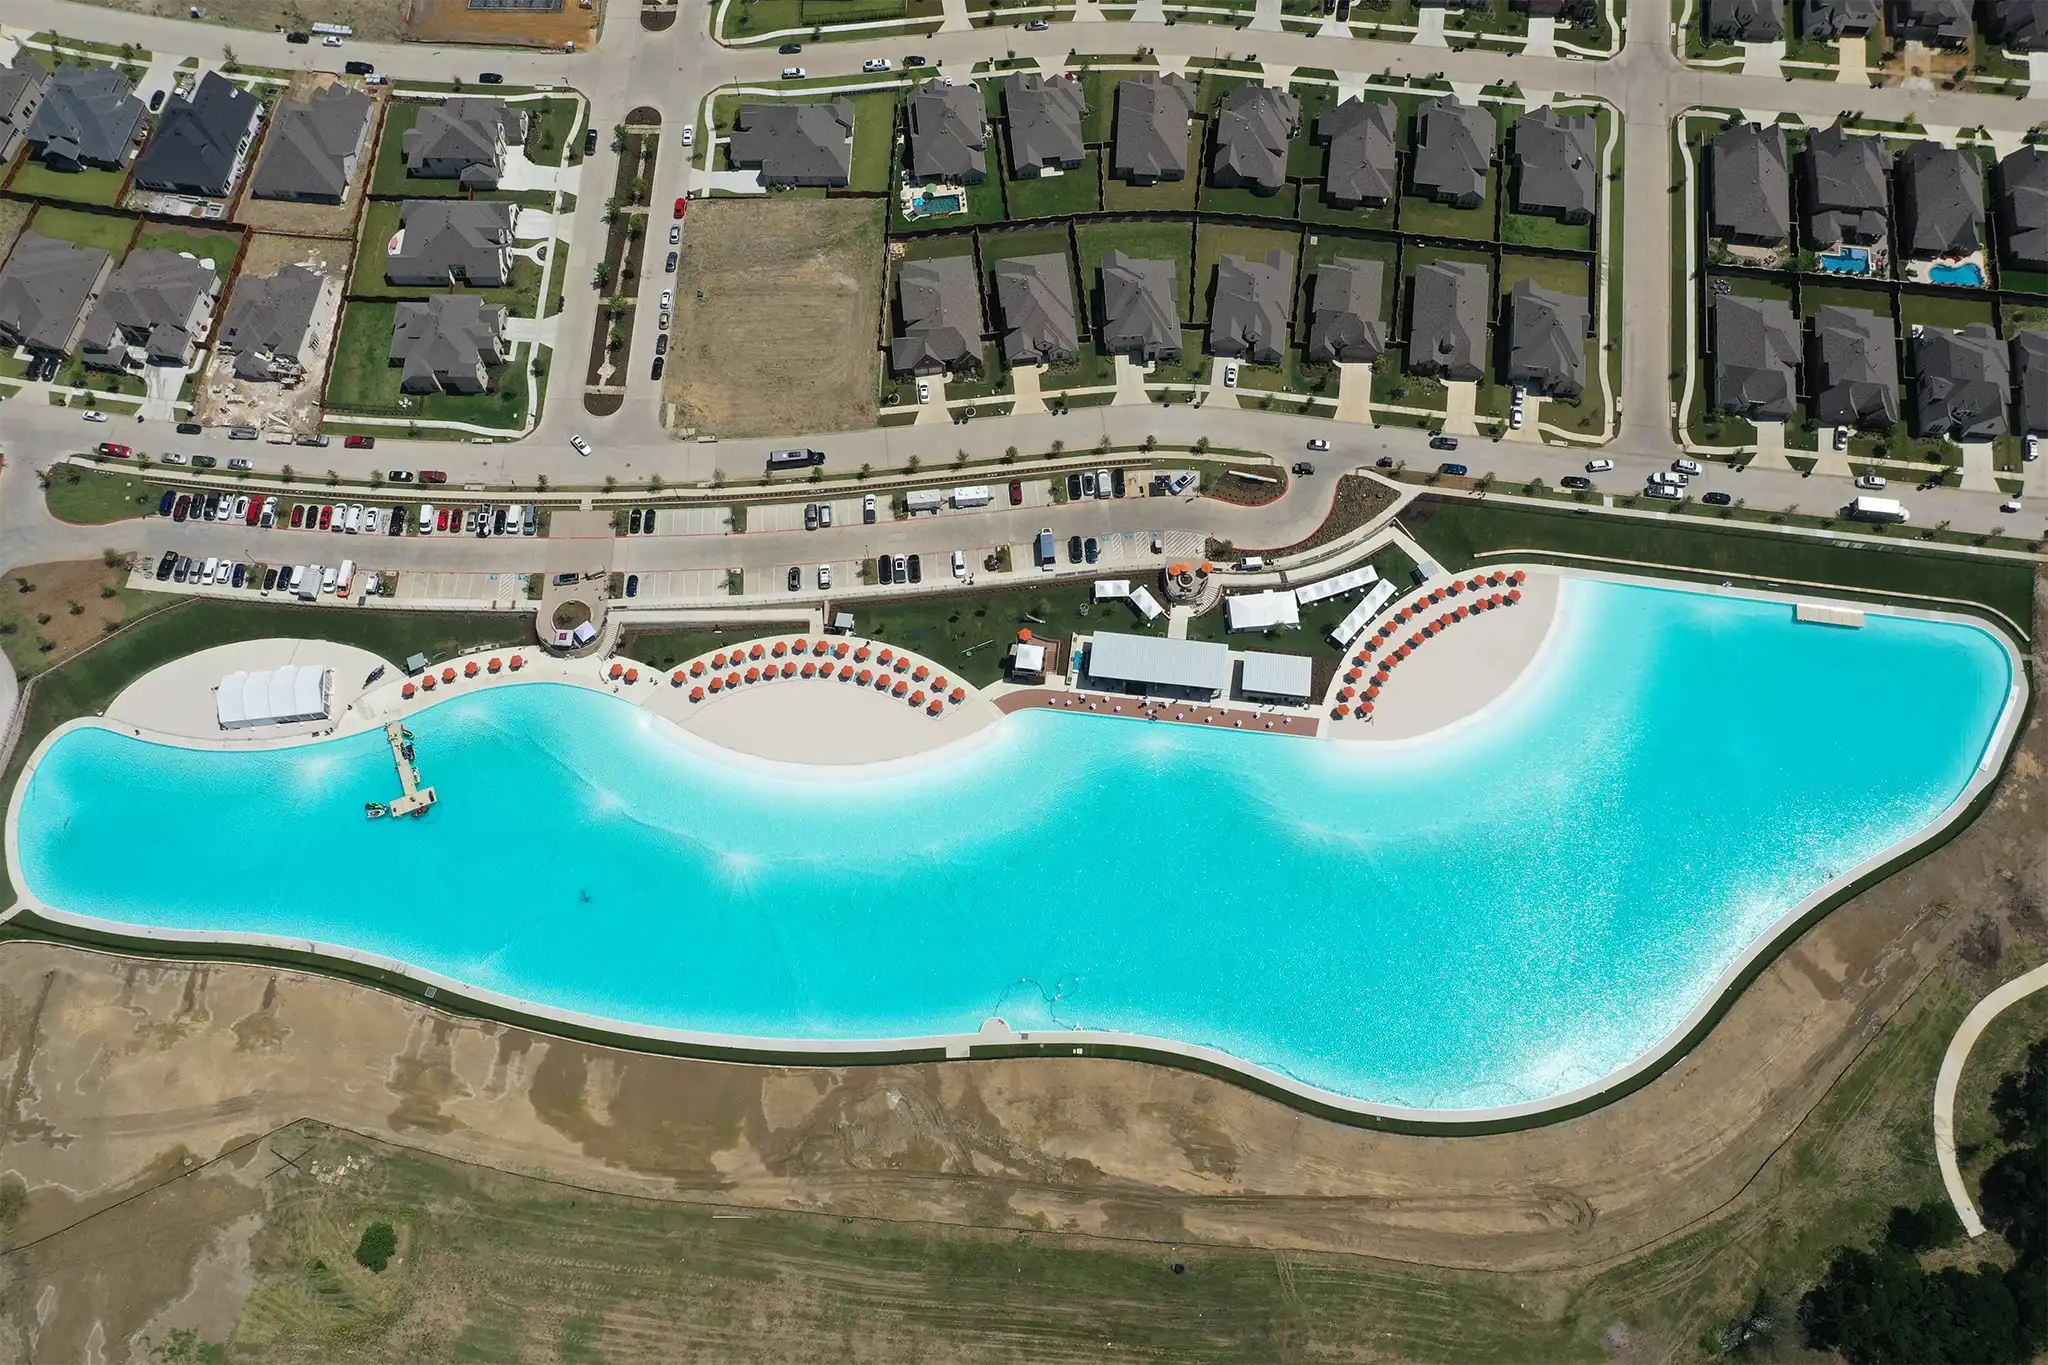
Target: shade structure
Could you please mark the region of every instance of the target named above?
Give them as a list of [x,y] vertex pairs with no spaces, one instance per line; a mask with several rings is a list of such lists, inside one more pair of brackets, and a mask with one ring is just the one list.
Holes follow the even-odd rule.
[[899,655],[893,665],[896,671],[900,673],[908,671],[911,666],[911,659],[907,656]]
[[1356,682],[1362,675],[1361,669],[1354,668],[1347,671],[1345,675],[1347,681],[1352,682]]
[[912,675],[913,679],[920,681],[925,680],[930,674],[930,670],[925,666],[920,664],[913,670]]
[[948,688],[950,684],[948,678],[944,675],[939,675],[934,679],[933,684],[934,691],[942,693]]
[[816,676],[817,670],[816,664],[808,661],[802,665],[801,676],[808,679]]
[[793,662],[786,662],[781,666],[780,675],[785,679],[795,677],[797,669]]
[[629,684],[637,683],[639,676],[639,672],[637,668],[630,668],[626,670],[625,681]]
[[709,686],[709,690],[713,693],[719,693],[723,688],[724,685],[722,677],[714,676],[710,679]]
[[428,691],[434,690],[437,684],[437,680],[433,674],[429,673],[422,677],[420,681],[423,688]]
[[1033,633],[1029,627],[1019,629],[1017,638],[1020,643],[1030,643],[1033,638]]
[[866,646],[862,646],[854,651],[854,657],[857,662],[865,662],[870,656],[871,651]]
[[726,678],[726,682],[729,689],[739,687],[741,680],[741,675],[736,671],[728,674]]
[[672,674],[672,681],[674,685],[679,686],[683,685],[686,676],[684,670],[678,669]]
[[802,653],[807,651],[808,647],[808,640],[805,638],[797,638],[792,645],[792,651],[796,653]]
[[761,675],[761,670],[757,667],[750,667],[747,671],[744,679],[747,683],[751,684],[758,681]]
[[1376,698],[1380,694],[1381,690],[1379,684],[1370,685],[1365,689],[1364,696],[1368,699]]
[[893,694],[900,697],[904,695],[908,690],[908,684],[898,679],[893,688]]
[[488,662],[487,666],[489,671],[494,674],[500,671],[502,667],[501,659],[497,657],[492,657]]
[[965,690],[961,688],[955,687],[950,694],[950,700],[957,705],[964,701],[966,694]]
[[773,656],[779,658],[785,655],[787,651],[787,646],[785,642],[777,640],[772,644],[772,652]]
[[402,686],[402,696],[407,699],[411,699],[416,695],[417,689],[413,683],[408,682]]
[[833,648],[833,656],[844,659],[850,652],[850,646],[844,642],[838,642]]
[[1519,588],[1514,588],[1509,591],[1507,595],[1507,600],[1511,603],[1517,603],[1523,598]]
[[1374,703],[1370,701],[1365,701],[1360,704],[1359,710],[1361,715],[1369,715],[1374,709]]
[[514,654],[510,661],[510,668],[515,671],[523,668],[524,661],[523,656]]
[[858,673],[857,682],[861,685],[867,685],[871,683],[874,676],[872,670],[863,669]]
[[1347,704],[1339,703],[1333,707],[1332,714],[1340,718],[1348,715],[1351,709]]
[[854,668],[849,664],[842,664],[839,669],[838,675],[841,681],[850,680],[854,675]]
[[690,697],[691,702],[700,702],[704,699],[705,693],[705,688],[701,686],[691,688]]
[[891,687],[892,679],[886,672],[878,675],[875,681],[875,686],[878,691],[886,691]]
[[934,698],[927,708],[927,714],[934,716],[940,715],[943,711],[945,703],[943,699],[938,698]]
[[706,670],[706,666],[703,660],[699,659],[692,662],[689,672],[693,676],[701,677]]
[[921,689],[912,692],[909,703],[915,706],[920,706],[924,704],[926,700],[926,693]]
[[464,676],[472,678],[478,675],[480,671],[479,665],[473,660],[464,663],[463,672]]
[[748,651],[748,658],[751,660],[759,660],[764,656],[765,652],[764,647],[757,643],[752,646]]
[[[712,661],[712,667],[715,669],[721,669],[725,668],[727,661],[727,655],[721,651],[714,655]],[[617,667],[615,664],[614,669],[614,676],[617,676]]]
[[1509,580],[1512,584],[1519,585],[1526,581],[1527,576],[1525,572],[1520,570],[1515,570],[1509,576]]
[[442,670],[441,679],[444,683],[451,683],[455,680],[456,676],[455,670],[451,667],[447,667]]
[[1463,591],[1463,586],[1458,582],[1454,581],[1448,585],[1447,591],[1449,595],[1456,596]]
[[1338,695],[1339,699],[1349,701],[1356,695],[1356,690],[1354,686],[1346,685],[1339,690]]
[[878,662],[883,665],[887,665],[891,663],[895,656],[894,651],[888,648],[883,648],[878,657]]
[[[624,674],[624,666],[614,661],[609,668],[608,676],[613,679],[619,679]],[[724,655],[720,654],[714,658],[713,667],[722,668],[724,664]]]
[[1488,600],[1490,606],[1499,606],[1503,600],[1502,595],[1498,593],[1493,593]]

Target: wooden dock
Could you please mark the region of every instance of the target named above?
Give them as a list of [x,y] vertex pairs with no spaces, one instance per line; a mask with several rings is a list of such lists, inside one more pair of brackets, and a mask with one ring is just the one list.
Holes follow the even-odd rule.
[[1862,628],[1865,624],[1864,613],[1859,610],[1830,604],[1810,603],[1798,603],[1794,615],[1799,622],[1829,625],[1852,628]]
[[386,731],[404,794],[389,806],[389,814],[393,816],[410,815],[436,803],[437,797],[433,787],[420,787],[416,765],[406,757],[404,729],[401,723],[394,721],[387,724]]

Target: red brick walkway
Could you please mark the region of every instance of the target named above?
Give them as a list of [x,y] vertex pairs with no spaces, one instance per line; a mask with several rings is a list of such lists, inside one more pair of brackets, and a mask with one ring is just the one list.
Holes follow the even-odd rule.
[[1070,693],[1040,687],[1004,694],[995,703],[1005,714],[1033,708],[1115,715],[1172,723],[1314,736],[1319,733],[1321,719],[1313,716],[1270,714],[1248,709],[1088,693]]

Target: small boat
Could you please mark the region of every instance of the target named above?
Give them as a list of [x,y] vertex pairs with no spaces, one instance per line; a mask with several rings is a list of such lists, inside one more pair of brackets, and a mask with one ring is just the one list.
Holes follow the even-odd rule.
[[425,817],[428,811],[428,805],[422,804],[409,812],[411,818],[419,819]]
[[369,673],[365,680],[364,686],[366,687],[380,679],[386,673],[386,667],[380,664],[379,666]]
[[402,746],[401,753],[405,761],[410,763],[416,761],[416,753],[413,743],[407,742]]
[[373,819],[384,817],[388,812],[388,806],[384,802],[371,801],[365,803],[365,812],[366,818]]
[[402,738],[409,742],[415,740],[416,736],[407,728],[401,726],[400,731]]

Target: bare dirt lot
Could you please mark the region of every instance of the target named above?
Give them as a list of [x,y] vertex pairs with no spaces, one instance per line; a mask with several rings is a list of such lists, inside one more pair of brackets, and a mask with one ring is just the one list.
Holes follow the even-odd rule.
[[[387,100],[385,87],[369,88],[375,102],[365,154],[359,158],[356,175],[339,206],[257,198],[248,190],[263,166],[260,157],[252,174],[246,178],[235,220],[257,231],[353,239],[363,207],[363,187],[372,171]],[[362,85],[327,72],[298,72],[278,102],[278,108],[288,102],[303,100],[316,91],[332,84]],[[270,146],[267,140],[261,155],[269,155]],[[273,121],[265,136],[276,127]]]
[[565,0],[563,10],[526,12],[469,9],[464,0],[408,0],[407,37],[424,42],[560,47],[573,42],[579,50],[587,50],[595,44],[602,17],[602,0],[594,0],[586,7],[577,0]]
[[[397,42],[409,37],[403,22],[410,0],[323,0],[314,10],[290,0],[199,0],[203,20],[230,28],[244,28],[262,31],[304,30],[315,20],[352,26],[355,36],[366,41]],[[188,17],[191,0],[86,0],[90,3],[118,11],[183,19]],[[223,44],[233,46],[233,34],[222,32]]]
[[726,437],[855,429],[872,425],[876,414],[877,330],[881,307],[884,206],[877,200],[772,198],[708,199],[693,203],[676,286],[675,347],[669,362],[665,397],[672,406],[671,433],[701,432]]
[[[308,375],[298,386],[247,382],[234,378],[235,357],[214,350],[195,396],[195,420],[217,425],[253,425],[268,429],[310,432],[320,429],[322,391],[341,310],[341,300],[353,251],[353,241],[343,239],[257,235],[251,238],[237,283],[273,272],[284,265],[296,264],[320,271],[329,280],[315,313],[317,353],[304,359]],[[223,318],[232,301],[232,294],[221,307]]]

